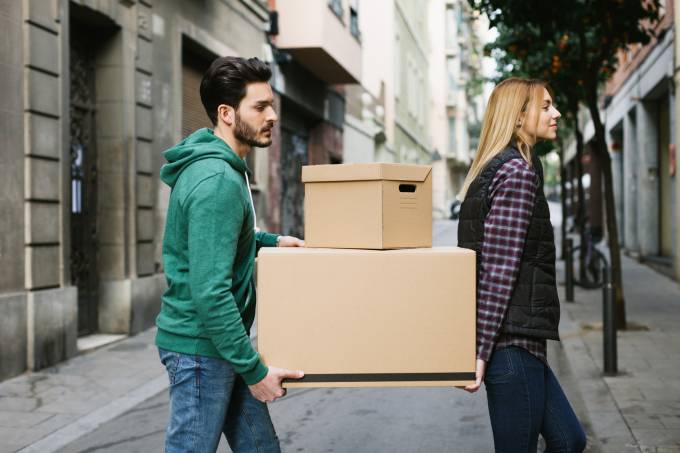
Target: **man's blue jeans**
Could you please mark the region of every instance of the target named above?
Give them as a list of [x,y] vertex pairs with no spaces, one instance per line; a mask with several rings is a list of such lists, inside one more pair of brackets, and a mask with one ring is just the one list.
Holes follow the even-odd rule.
[[484,379],[496,452],[507,452],[536,453],[539,433],[546,442],[546,452],[582,452],[586,445],[585,434],[559,383],[550,368],[540,360],[522,348],[510,346],[496,350],[489,361]]
[[186,452],[216,452],[222,432],[224,433],[231,448],[235,453],[252,452],[276,453],[280,451],[279,443],[266,405],[253,397],[243,379],[237,375],[227,361],[208,357],[188,355],[169,351],[159,348],[160,358],[168,373],[170,384],[170,420],[167,428],[165,449],[167,453]]

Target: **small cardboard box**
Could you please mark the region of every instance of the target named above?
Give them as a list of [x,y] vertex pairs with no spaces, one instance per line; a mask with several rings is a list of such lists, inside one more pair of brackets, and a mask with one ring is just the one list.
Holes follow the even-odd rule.
[[432,191],[431,166],[376,163],[364,164],[351,164],[304,166],[302,170],[302,180],[305,186],[305,241],[307,247],[334,248],[382,249],[432,247]]
[[475,252],[453,247],[380,251],[370,250],[289,248],[262,248],[258,258],[258,349],[265,363],[273,366],[303,370],[306,374],[302,380],[285,382],[285,387],[330,387],[463,386],[474,382],[476,321],[475,294]]

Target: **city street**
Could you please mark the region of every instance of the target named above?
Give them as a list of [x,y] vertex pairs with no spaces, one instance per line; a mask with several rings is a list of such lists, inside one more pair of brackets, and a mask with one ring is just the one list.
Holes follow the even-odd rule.
[[[562,316],[560,327],[561,342],[548,342],[549,361],[588,435],[587,452],[680,452],[677,372],[680,360],[676,346],[679,339],[674,327],[679,320],[675,305],[680,297],[680,286],[645,266],[625,257],[624,274],[633,329],[619,334],[619,375],[602,377],[601,291],[576,290],[574,303],[566,302],[561,284]],[[0,383],[0,437],[0,452],[162,452],[165,426],[168,416],[167,377],[159,361],[153,341],[155,329],[151,329],[40,372],[29,373]],[[475,396],[456,389],[376,389],[311,389],[291,390],[287,397],[269,406],[284,452],[417,452],[479,452],[494,451],[483,390]],[[436,221],[434,225],[435,245],[455,245],[456,221]],[[558,280],[563,274],[562,263],[558,261]],[[229,452],[223,439],[219,452]],[[551,206],[556,221],[560,220],[555,206]]]
[[[481,452],[494,450],[483,389],[473,396],[459,389],[435,388],[397,389],[375,389],[292,389],[286,397],[270,405],[271,414],[284,452],[415,452],[419,451],[438,452]],[[60,452],[142,452],[161,451],[163,447],[164,430],[168,415],[168,394],[164,391],[95,431],[64,448]],[[453,222],[437,222],[434,228],[435,246],[455,245],[457,224]],[[230,451],[223,437],[218,452]]]
[[[237,0],[49,0],[0,0],[4,47],[0,51],[0,195],[0,453],[163,452],[170,411],[169,386],[177,381],[159,360],[159,349],[225,358],[248,383],[262,378],[266,365],[303,369],[306,383],[422,383],[452,385],[473,376],[474,343],[488,337],[489,357],[506,344],[495,332],[559,339],[547,342],[547,360],[584,429],[587,453],[680,453],[680,180],[677,169],[680,122],[680,0],[590,0],[544,3],[501,0]],[[295,388],[268,406],[283,452],[409,453],[492,452],[495,448],[484,384],[476,395],[451,387]],[[458,216],[465,243],[484,244],[484,262],[473,263],[474,252],[440,248],[457,246]],[[583,444],[581,433],[561,426],[563,439]],[[529,415],[554,413],[549,400]],[[516,152],[535,170],[533,183]],[[490,203],[498,218],[480,218]],[[232,452],[223,435],[217,451]],[[461,212],[458,193],[472,200]]]

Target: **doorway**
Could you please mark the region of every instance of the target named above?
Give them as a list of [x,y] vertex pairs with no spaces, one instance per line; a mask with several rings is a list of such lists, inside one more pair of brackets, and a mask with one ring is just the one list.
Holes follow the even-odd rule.
[[70,48],[70,178],[71,198],[70,221],[71,245],[70,255],[71,283],[78,288],[78,334],[83,336],[98,331],[98,288],[97,193],[96,105],[95,78],[95,67],[96,50],[93,44],[96,41],[78,21],[71,20],[69,44]]

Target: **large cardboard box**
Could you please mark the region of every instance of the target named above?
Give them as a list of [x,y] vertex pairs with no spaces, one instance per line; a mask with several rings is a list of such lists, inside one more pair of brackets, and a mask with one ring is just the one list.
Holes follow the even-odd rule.
[[475,382],[475,253],[470,250],[450,247],[378,251],[370,250],[287,248],[262,248],[258,258],[258,347],[265,364],[304,371],[307,375],[300,381],[286,382],[285,387],[458,386]]
[[307,247],[336,248],[381,249],[432,247],[432,191],[431,166],[376,163],[364,164],[351,164],[304,166],[302,170],[302,180],[305,186],[305,241]]

